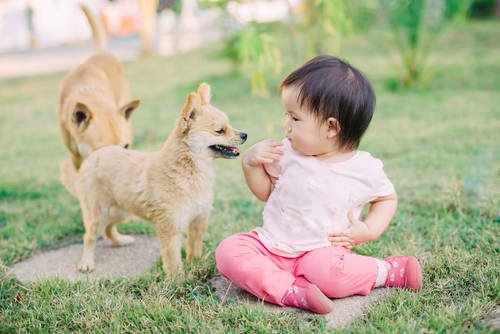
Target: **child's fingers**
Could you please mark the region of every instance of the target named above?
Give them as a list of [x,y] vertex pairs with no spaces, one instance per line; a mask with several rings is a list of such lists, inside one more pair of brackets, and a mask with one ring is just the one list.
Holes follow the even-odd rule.
[[284,152],[278,148],[272,147],[267,147],[265,151],[267,153],[271,153],[276,154],[283,155]]
[[266,157],[269,158],[270,158],[274,160],[275,161],[277,161],[281,159],[281,155],[279,154],[270,154]]
[[351,247],[352,249],[352,245],[350,243],[346,242],[333,242],[332,241],[331,246],[346,247],[350,249]]
[[266,148],[269,150],[278,152],[282,152],[283,143],[274,141],[270,141],[266,143]]
[[274,162],[274,160],[269,158],[261,158],[257,160],[257,164],[270,164]]
[[353,241],[350,237],[344,236],[340,236],[342,237],[330,237],[327,239],[331,242],[351,242]]
[[273,162],[279,160],[280,160],[281,156],[282,155],[270,153],[266,153],[261,156],[261,160],[262,159],[272,160],[270,161]]

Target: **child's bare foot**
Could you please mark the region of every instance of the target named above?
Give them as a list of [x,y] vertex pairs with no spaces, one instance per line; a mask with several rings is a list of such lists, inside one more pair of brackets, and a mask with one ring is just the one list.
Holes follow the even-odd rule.
[[282,298],[282,302],[286,305],[309,310],[316,313],[323,314],[330,313],[333,308],[333,304],[331,300],[321,292],[321,290],[315,285],[304,279],[306,278],[298,277]]
[[390,266],[384,287],[397,287],[406,288],[415,291],[421,290],[422,284],[422,278],[421,267],[417,259],[411,256],[391,256],[384,259]]

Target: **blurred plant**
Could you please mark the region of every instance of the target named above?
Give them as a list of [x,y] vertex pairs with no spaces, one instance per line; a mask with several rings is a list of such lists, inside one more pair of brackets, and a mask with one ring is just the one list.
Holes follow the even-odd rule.
[[406,72],[403,78],[403,84],[410,86],[422,83],[422,73],[431,50],[436,44],[436,37],[453,21],[459,19],[465,19],[466,15],[472,0],[380,0],[381,10],[382,14],[385,18],[394,37],[396,45],[402,58],[403,64]]
[[226,54],[236,61],[244,71],[249,67],[251,89],[254,94],[262,96],[267,96],[269,92],[267,73],[271,72],[277,74],[281,73],[283,65],[281,52],[276,41],[271,34],[267,33],[265,29],[265,25],[254,23],[250,23],[235,35],[228,45],[228,49]]
[[346,7],[343,0],[304,0],[302,13],[299,12],[300,17],[296,24],[298,29],[303,32],[306,37],[305,43],[306,59],[319,54],[330,53],[340,54],[341,46],[341,40],[342,36],[352,31],[351,21],[347,15]]
[[265,97],[269,94],[268,84],[270,75],[282,74],[283,69],[287,67],[297,67],[306,60],[319,54],[328,53],[339,53],[341,48],[341,36],[351,31],[351,22],[348,17],[344,0],[305,0],[299,5],[294,7],[288,1],[290,13],[288,20],[279,24],[284,25],[290,44],[286,46],[284,42],[272,36],[270,28],[274,25],[253,22],[241,29],[227,44],[226,54],[245,70],[250,72],[252,92]]
[[172,11],[179,16],[182,10],[182,1],[180,0],[159,0],[157,11],[159,13],[164,10],[167,9],[173,10]]
[[198,0],[198,5],[199,3],[200,8],[221,8],[226,7],[229,2],[233,1],[235,0]]
[[379,0],[356,0],[356,1],[345,2],[346,8],[346,12],[351,22],[350,25],[352,28],[352,32],[366,32],[373,28],[377,26],[378,22],[377,23],[379,8]]
[[490,17],[495,16],[500,17],[500,0],[473,0],[468,14],[472,17]]

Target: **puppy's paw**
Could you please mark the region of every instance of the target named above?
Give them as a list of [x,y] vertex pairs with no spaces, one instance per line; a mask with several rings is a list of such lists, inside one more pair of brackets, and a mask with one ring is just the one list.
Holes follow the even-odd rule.
[[94,261],[92,261],[85,259],[83,259],[78,263],[77,268],[78,270],[83,273],[87,273],[93,271],[94,269]]
[[120,236],[115,236],[111,241],[112,246],[116,247],[125,246],[130,244],[134,242],[134,237],[127,235],[118,235]]
[[182,265],[181,265],[174,267],[170,267],[163,265],[163,269],[165,273],[167,278],[174,279],[181,279],[185,277],[185,273],[183,268]]

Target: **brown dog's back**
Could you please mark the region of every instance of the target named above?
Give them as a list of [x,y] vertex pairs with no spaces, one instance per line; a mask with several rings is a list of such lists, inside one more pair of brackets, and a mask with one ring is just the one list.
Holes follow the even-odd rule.
[[131,100],[128,83],[125,78],[123,69],[119,61],[111,54],[104,52],[106,45],[106,38],[103,28],[86,6],[82,6],[82,10],[87,17],[93,33],[95,45],[99,52],[93,55],[66,76],[61,83],[58,113],[62,139],[70,154],[70,162],[65,162],[61,167],[61,181],[71,193],[76,194],[75,180],[78,176],[77,172],[86,157],[94,151],[104,146],[119,145],[125,148],[132,147],[132,131],[129,119],[132,113],[139,105],[139,100]]
[[130,95],[129,91],[129,87],[127,83],[124,79],[123,68],[116,58],[111,54],[103,52],[99,52],[92,56],[64,78],[61,86],[60,101],[61,105],[67,97],[73,93],[78,93],[79,91],[75,91],[75,87],[82,86],[82,90],[89,89],[94,89],[109,90],[116,105],[121,105],[128,101]]

